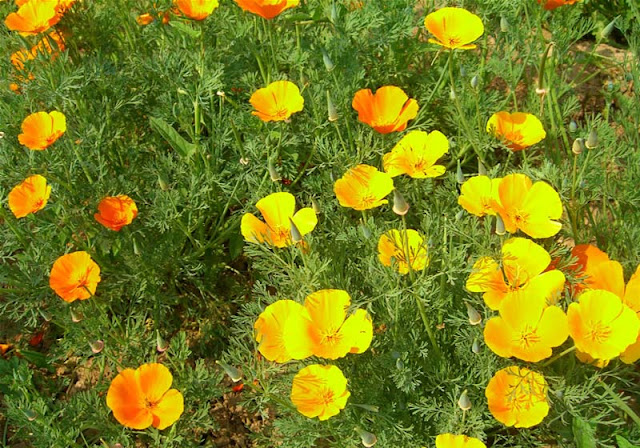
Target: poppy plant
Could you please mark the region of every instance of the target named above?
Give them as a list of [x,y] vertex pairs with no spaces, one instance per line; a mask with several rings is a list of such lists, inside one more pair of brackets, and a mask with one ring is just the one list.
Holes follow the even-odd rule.
[[65,115],[57,111],[53,111],[49,113],[45,112],[33,113],[25,118],[21,125],[22,133],[18,135],[18,139],[21,144],[32,150],[44,150],[55,142],[66,130],[66,119]]
[[564,274],[558,270],[550,270],[545,272],[551,261],[551,257],[543,247],[526,238],[511,238],[504,243],[502,249],[502,269],[498,262],[490,257],[482,257],[476,261],[466,283],[466,288],[472,292],[482,292],[486,304],[493,310],[498,310],[503,302],[521,294],[536,298],[544,304],[551,304],[555,303],[564,286],[565,280]]
[[272,19],[288,9],[298,6],[300,0],[234,0],[238,6],[244,10],[260,16],[266,19]]
[[102,225],[114,231],[118,231],[123,227],[129,224],[136,218],[138,211],[136,204],[131,198],[126,195],[119,195],[114,197],[107,197],[101,200],[98,206],[98,213],[94,214],[94,218]]
[[289,119],[292,114],[302,111],[304,106],[304,99],[300,93],[299,89],[294,83],[284,80],[274,82],[263,88],[259,89],[253,93],[250,99],[250,104],[256,109],[251,113],[265,122],[276,121],[283,121]]
[[40,175],[34,175],[27,178],[12,189],[8,196],[8,201],[9,207],[16,218],[22,218],[32,213],[34,213],[44,208],[49,198],[51,191],[51,186],[48,186],[44,177]]
[[419,109],[418,102],[414,99],[410,99],[401,88],[394,86],[383,86],[378,89],[374,95],[370,89],[363,89],[356,92],[352,102],[352,106],[358,113],[358,120],[370,126],[379,133],[386,134],[393,132],[399,132],[406,129],[408,121],[416,117]]
[[592,245],[588,244],[577,245],[571,250],[571,256],[577,259],[572,265],[568,266],[568,270],[578,278],[578,283],[572,285],[572,289],[574,293],[578,293],[586,288],[595,289],[606,289],[608,288],[590,287],[596,281],[597,267],[602,263],[610,261],[609,256],[604,252]]
[[437,448],[486,448],[486,446],[483,442],[476,438],[465,436],[467,435],[455,435],[450,433],[437,435],[435,443]]
[[194,20],[198,20],[198,21],[206,19],[219,5],[218,0],[174,0],[174,2],[182,14]]
[[294,224],[301,237],[313,231],[317,223],[317,217],[313,208],[307,207],[295,212],[295,199],[292,194],[285,192],[278,192],[267,196],[256,203],[256,207],[261,213],[265,221],[264,223],[251,213],[244,213],[241,222],[241,232],[245,240],[252,243],[266,243],[272,246],[280,248],[294,244],[292,237],[292,223]]
[[176,422],[184,411],[184,401],[183,396],[177,389],[170,389],[173,379],[172,375],[168,368],[161,364],[153,363],[142,365],[135,370],[130,368],[123,370],[113,379],[107,392],[106,401],[116,420],[125,427],[141,430],[150,426],[162,430],[170,426]]
[[528,428],[539,424],[549,412],[549,407],[546,396],[547,384],[543,376],[536,372],[515,366],[510,366],[497,372],[489,382],[485,391],[485,395],[488,401],[488,406],[491,413],[497,420],[507,426],[514,426],[518,428]]
[[512,114],[506,111],[502,111],[492,115],[489,120],[486,127],[487,132],[504,141],[507,147],[514,151],[519,151],[529,147],[541,141],[546,137],[546,133],[539,119],[534,115],[527,113],[517,112]]
[[93,261],[88,253],[83,251],[78,251],[63,255],[56,260],[52,267],[49,279],[50,286],[55,292],[59,296],[66,302],[72,302],[76,300],[85,300],[93,296],[100,281],[100,267]]
[[30,0],[23,3],[19,8],[17,12],[10,13],[5,20],[5,24],[10,30],[20,32],[21,35],[25,36],[38,34],[47,30],[52,26],[58,23],[60,16],[58,13],[58,0]]
[[494,202],[499,200],[498,189],[502,178],[491,179],[483,175],[472,177],[464,182],[461,187],[461,193],[458,199],[458,204],[464,208],[468,212],[479,217],[487,215],[496,215],[494,208]]
[[393,179],[386,173],[378,171],[375,167],[362,164],[348,170],[334,185],[334,191],[341,206],[348,207],[361,211],[378,207],[389,202],[385,198],[393,189]]
[[398,143],[391,151],[383,156],[383,163],[384,171],[393,177],[403,174],[406,174],[413,178],[421,178],[436,177],[444,174],[446,168],[442,165],[436,165],[437,160],[445,154],[448,153],[449,143],[448,139],[439,131],[433,131],[429,133],[422,131],[409,131]]
[[336,415],[345,407],[350,394],[347,388],[347,380],[342,372],[338,367],[331,365],[323,365],[313,364],[300,370],[293,380],[291,395],[291,399],[298,411],[307,417],[311,418],[318,417],[322,422]]
[[543,4],[545,10],[553,10],[559,7],[567,5],[572,5],[576,3],[581,0],[538,0],[538,4]]
[[[404,275],[409,273],[409,265],[413,271],[419,271],[424,269],[429,264],[429,260],[425,241],[423,236],[415,230],[411,229],[400,231],[393,229],[381,235],[378,244],[378,258],[383,265],[390,267],[394,266],[399,273]],[[405,248],[408,248],[409,256],[409,260],[407,260]]]
[[450,7],[444,7],[426,16],[424,24],[426,28],[436,39],[429,38],[429,42],[451,49],[473,49],[477,46],[471,43],[484,34],[484,27],[481,19],[476,15],[462,8]]

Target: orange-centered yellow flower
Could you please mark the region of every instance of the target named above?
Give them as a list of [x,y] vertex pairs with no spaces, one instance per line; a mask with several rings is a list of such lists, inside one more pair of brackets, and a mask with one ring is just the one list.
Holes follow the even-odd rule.
[[291,194],[286,192],[272,193],[256,203],[256,207],[261,213],[266,223],[260,220],[251,213],[244,214],[241,221],[241,232],[246,241],[254,243],[266,243],[272,246],[282,248],[293,244],[291,231],[293,222],[301,236],[308,234],[314,229],[317,223],[317,216],[312,208],[303,208],[295,213],[295,197]]
[[512,356],[529,362],[537,362],[551,356],[553,347],[561,346],[568,337],[568,324],[567,317],[561,309],[555,306],[546,306],[545,302],[534,296],[535,291],[527,291],[502,301],[500,308],[500,316],[490,319],[485,326],[484,333],[485,342],[493,352],[500,356],[507,358]]
[[259,89],[253,93],[250,99],[250,103],[255,109],[252,114],[259,117],[263,122],[276,121],[283,121],[289,119],[292,114],[302,111],[304,106],[304,99],[300,93],[299,88],[293,83],[289,81],[276,81],[263,88]]
[[348,170],[341,179],[337,180],[334,185],[334,191],[341,206],[348,207],[358,210],[365,210],[378,207],[389,202],[385,198],[393,189],[393,179],[386,173],[378,171],[375,167],[362,164]]
[[539,119],[534,115],[527,113],[517,112],[512,114],[506,111],[502,111],[492,115],[487,124],[486,130],[500,139],[502,139],[509,148],[514,151],[520,151],[541,141],[546,137],[546,133]]
[[425,19],[425,27],[436,39],[430,38],[429,42],[451,49],[473,49],[477,46],[471,43],[480,37],[484,32],[484,27],[481,19],[476,15],[462,8],[450,7],[444,7],[428,15]]
[[114,197],[107,197],[101,200],[98,206],[98,213],[94,214],[94,218],[102,225],[114,231],[118,231],[123,227],[131,223],[136,218],[138,211],[136,204],[131,198],[126,195],[119,195]]
[[134,370],[129,368],[122,371],[113,379],[108,390],[106,399],[107,403],[117,421],[124,426],[134,429],[144,429],[150,426],[163,430],[177,421],[184,409],[184,402],[182,394],[177,389],[170,389],[173,378],[168,368],[161,364],[154,363],[150,364],[144,364]]
[[488,401],[488,406],[491,413],[497,420],[507,426],[514,426],[518,428],[528,428],[539,424],[549,412],[549,407],[546,396],[547,384],[543,376],[533,371],[515,366],[510,366],[497,372],[489,382],[485,391],[485,395]]
[[476,438],[465,436],[467,435],[456,435],[448,433],[446,434],[441,434],[436,437],[436,448],[486,448],[486,446],[483,442]]
[[174,0],[174,2],[180,11],[186,16],[195,20],[205,20],[219,5],[218,0]]
[[538,0],[539,5],[540,4],[544,4],[544,9],[547,10],[552,10],[562,6],[568,5],[572,5],[576,3],[581,0]]
[[375,130],[383,134],[402,131],[406,129],[408,121],[416,117],[419,109],[418,103],[414,99],[410,99],[401,88],[394,86],[383,86],[378,89],[374,95],[370,89],[364,89],[357,91],[351,105],[358,113],[358,120],[370,126]]
[[58,258],[54,263],[51,270],[49,281],[50,286],[55,292],[59,296],[66,302],[72,302],[78,299],[83,300],[87,299],[94,295],[98,284],[101,280],[99,266],[93,261],[88,253],[83,251],[80,251],[66,254]]
[[[429,261],[426,244],[422,235],[414,229],[407,229],[406,232],[393,229],[381,235],[378,244],[378,257],[381,263],[385,266],[394,267],[399,273],[404,275],[409,273],[409,264],[412,271],[419,271],[424,269],[429,263]],[[407,250],[409,254],[409,260],[407,260]]]
[[10,13],[5,20],[5,24],[10,30],[20,32],[21,35],[25,36],[37,34],[45,31],[60,21],[60,16],[57,10],[58,4],[58,0],[29,0],[21,5],[17,12]]
[[66,130],[66,119],[65,115],[57,111],[53,111],[49,113],[45,112],[33,113],[25,118],[21,125],[22,133],[18,135],[19,142],[31,150],[43,150],[55,142]]
[[8,201],[9,207],[16,218],[21,218],[38,211],[44,208],[49,198],[51,191],[51,186],[46,185],[46,179],[40,175],[34,175],[29,177],[12,189],[8,196]]
[[597,278],[595,274],[599,274],[596,270],[600,264],[610,261],[609,256],[604,252],[592,245],[588,244],[576,245],[571,252],[572,257],[574,257],[578,260],[572,265],[566,268],[573,273],[575,277],[579,277],[579,283],[572,285],[572,291],[577,294],[586,288],[593,289],[610,289],[604,288],[600,285],[595,285]]
[[448,139],[439,131],[433,131],[429,133],[422,131],[409,131],[398,143],[391,151],[383,156],[383,165],[384,169],[391,177],[406,174],[413,178],[424,178],[440,176],[446,171],[444,165],[436,165],[437,160],[445,154],[448,153],[449,143]]
[[498,310],[503,302],[521,294],[525,294],[529,297],[540,301],[544,304],[554,304],[563,289],[565,281],[564,274],[558,270],[550,270],[545,272],[551,261],[551,257],[543,247],[526,238],[511,238],[505,242],[502,248],[502,269],[498,262],[490,257],[483,257],[476,261],[472,269],[472,273],[467,280],[466,287],[470,292],[484,292],[483,298],[488,306],[494,310]]
[[523,174],[511,174],[502,179],[498,189],[499,201],[494,201],[494,208],[503,220],[506,230],[511,233],[515,233],[518,229],[533,238],[545,238],[555,235],[560,231],[562,224],[554,220],[562,218],[563,208],[559,195],[550,185],[542,181],[533,184],[530,178]]
[[336,415],[345,407],[350,394],[347,388],[347,380],[339,368],[332,365],[320,365],[314,364],[300,370],[293,380],[291,395],[291,399],[298,411],[307,417],[311,418],[318,417],[322,422]]
[[285,10],[298,6],[300,0],[234,0],[244,11],[248,11],[254,14],[256,14],[266,19],[271,19],[277,16]]
[[502,178],[491,179],[483,175],[470,178],[461,185],[461,193],[458,199],[458,204],[471,214],[481,217],[488,215],[496,215],[494,208],[494,202],[499,200],[498,190]]
[[569,325],[569,333],[573,339],[578,350],[588,354],[594,359],[605,360],[611,359],[623,353],[627,347],[636,342],[640,329],[640,320],[634,311],[629,307],[615,294],[604,290],[589,290],[580,295],[579,302],[570,304],[567,313]]

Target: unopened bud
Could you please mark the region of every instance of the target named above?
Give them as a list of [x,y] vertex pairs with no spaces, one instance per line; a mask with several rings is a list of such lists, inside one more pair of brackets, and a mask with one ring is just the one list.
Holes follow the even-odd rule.
[[328,72],[331,72],[335,67],[335,66],[327,52],[323,49],[322,52],[323,61],[325,68]]
[[0,139],[3,139],[5,137],[5,133],[1,131],[0,132]]
[[365,223],[363,223],[359,226],[362,233],[365,238],[368,239],[371,237],[371,232],[370,230]]
[[49,312],[43,309],[39,309],[39,312],[43,318],[46,322],[50,322],[52,319],[52,314]]
[[374,446],[377,442],[377,437],[373,433],[366,431],[359,427],[356,427],[355,430],[359,435],[361,437],[362,443],[365,447],[369,448]]
[[297,243],[303,240],[303,237],[300,231],[291,217],[289,217],[291,238],[294,243]]
[[506,232],[504,222],[499,214],[497,215],[496,216],[496,226],[495,233],[500,236],[504,235]]
[[456,99],[456,95],[455,91],[453,87],[451,87],[450,90],[450,95],[449,95],[451,100],[455,100]]
[[99,353],[103,350],[104,346],[104,342],[101,340],[97,340],[89,343],[91,350],[94,354],[98,354]]
[[572,146],[572,152],[576,155],[578,155],[582,153],[585,148],[584,143],[584,139],[580,138],[576,138],[573,143]]
[[478,175],[485,176],[487,175],[487,171],[485,166],[484,165],[481,160],[478,160]]
[[225,372],[231,379],[234,383],[240,381],[242,378],[242,373],[238,369],[218,360],[216,360],[216,364],[217,364],[222,367],[222,368]]
[[168,180],[163,174],[158,174],[158,183],[162,191],[166,191],[169,189]]
[[472,406],[472,405],[467,393],[467,390],[464,390],[461,395],[457,403],[461,410],[466,411],[470,410]]
[[464,183],[464,176],[463,172],[461,168],[460,160],[458,160],[457,163],[456,177],[456,181],[460,184]]
[[470,304],[467,302],[465,302],[466,307],[469,321],[470,324],[474,326],[479,324],[482,322],[482,318],[478,311]]
[[459,67],[461,77],[465,77],[466,75],[466,69],[464,65],[460,65],[460,69]]
[[226,95],[224,91],[218,91],[217,90],[216,95],[220,97],[225,97]]
[[455,216],[455,220],[458,221],[462,219],[464,215],[464,211],[462,208]]
[[333,2],[331,7],[330,14],[330,18],[331,22],[335,24],[338,18],[338,13],[337,9],[336,4],[337,3]]
[[569,131],[572,133],[576,132],[578,128],[577,124],[574,120],[571,120],[570,124],[569,122]]
[[36,412],[31,409],[26,409],[23,411],[28,421],[34,421],[37,417],[38,416]]
[[81,312],[77,311],[72,308],[70,312],[71,316],[72,322],[77,323],[81,321],[84,317]]
[[178,94],[184,95],[188,95],[188,93],[185,89],[181,88],[178,88],[177,91]]
[[333,122],[337,121],[339,117],[338,116],[337,110],[334,103],[332,99],[329,91],[327,91],[327,99],[328,117],[328,121]]
[[393,207],[392,208],[393,212],[400,216],[406,215],[409,209],[409,205],[406,201],[401,193],[396,189],[394,189]]
[[321,210],[319,205],[315,198],[312,198],[311,201],[312,208],[316,214],[316,215],[321,213]]
[[504,33],[508,32],[509,30],[509,23],[505,17],[503,16],[501,16],[500,21],[500,31]]
[[277,182],[281,180],[281,177],[276,170],[271,160],[269,160],[268,163],[268,169],[269,175],[271,179],[273,182]]
[[470,83],[471,87],[474,89],[476,89],[478,85],[479,80],[477,75],[474,75],[471,80]]
[[479,340],[474,340],[472,344],[472,352],[475,354],[479,354],[480,352],[480,343],[477,341]]
[[609,36],[613,30],[615,25],[615,21],[617,20],[619,16],[616,16],[612,21],[607,24],[601,32],[601,38],[604,39],[608,37],[610,37]]
[[168,349],[170,345],[168,341],[167,341],[163,338],[162,337],[159,332],[157,332],[156,337],[156,348],[159,353],[163,353],[164,352]]
[[593,149],[598,146],[598,137],[597,133],[595,129],[592,129],[589,134],[587,139],[585,143],[586,148],[591,149]]

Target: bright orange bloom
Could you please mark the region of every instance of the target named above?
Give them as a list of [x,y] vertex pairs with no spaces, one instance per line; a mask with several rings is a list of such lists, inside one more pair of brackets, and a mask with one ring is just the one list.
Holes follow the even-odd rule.
[[152,14],[148,13],[144,13],[139,15],[136,19],[136,21],[140,26],[144,26],[148,25],[154,21],[154,18]]
[[[412,271],[418,271],[423,270],[429,263],[429,261],[426,244],[422,235],[415,230],[408,228],[406,232],[393,229],[381,235],[378,244],[378,257],[381,263],[385,266],[394,267],[399,273],[404,275],[409,273],[409,263],[410,263]],[[409,254],[409,262],[407,261],[406,257],[405,244],[408,248]]]
[[17,135],[20,143],[32,150],[43,150],[55,142],[66,130],[66,119],[65,115],[57,111],[53,111],[49,113],[45,112],[40,112],[34,113],[26,117],[22,123],[22,134]]
[[492,115],[487,123],[486,130],[490,133],[503,140],[508,147],[514,151],[520,151],[541,141],[546,137],[546,133],[539,119],[535,116],[531,114],[518,112],[512,114],[506,111],[502,111]]
[[10,344],[0,344],[0,355],[4,355],[7,352],[11,346]]
[[142,365],[135,370],[128,368],[119,373],[112,381],[108,390],[106,399],[107,403],[117,421],[126,427],[140,430],[153,426],[161,431],[176,422],[184,410],[184,402],[182,394],[177,389],[170,389],[173,378],[168,368],[161,364],[153,363]]
[[446,434],[441,434],[436,437],[436,448],[486,448],[486,446],[483,442],[476,438],[465,436],[467,435],[456,435],[448,433]]
[[473,49],[477,46],[471,43],[480,37],[484,32],[484,27],[481,19],[476,15],[462,8],[450,7],[444,7],[426,16],[425,21],[425,27],[436,39],[429,38],[429,42],[443,46],[450,49]]
[[88,253],[83,251],[78,251],[63,255],[56,260],[52,267],[49,280],[50,287],[66,302],[72,302],[78,299],[83,300],[87,299],[93,296],[100,281],[100,267],[93,261]]
[[573,285],[572,284],[574,293],[578,293],[586,288],[595,289],[605,289],[607,288],[594,287],[590,287],[591,279],[594,278],[595,269],[602,263],[610,261],[608,255],[593,245],[587,244],[574,246],[570,254],[578,260],[575,263],[567,268],[574,272],[577,277],[583,277],[580,283]]
[[502,302],[500,306],[500,316],[490,319],[485,326],[484,333],[485,342],[493,352],[500,356],[507,358],[512,356],[529,362],[537,362],[551,356],[552,348],[560,346],[568,338],[568,326],[567,317],[561,309],[555,306],[546,306],[545,302],[529,295],[533,292],[526,292],[514,296]]
[[549,412],[549,407],[546,396],[547,388],[547,383],[542,375],[533,371],[515,366],[510,366],[497,372],[489,382],[485,391],[485,396],[487,397],[489,410],[496,419],[507,426],[514,426],[518,428],[528,428],[539,424]]
[[373,334],[372,320],[366,310],[358,309],[347,318],[347,310],[352,300],[346,291],[340,290],[327,289],[317,291],[306,297],[304,307],[310,317],[312,324],[310,333],[313,344],[313,355],[329,359],[335,359],[343,357],[348,353],[361,353],[367,350],[370,345]]
[[461,193],[458,199],[458,204],[471,214],[481,217],[488,215],[496,215],[493,205],[499,198],[498,190],[502,178],[491,179],[486,176],[482,175],[472,177],[464,182],[461,187]]
[[256,203],[256,207],[261,213],[266,223],[260,220],[251,213],[244,213],[241,222],[241,232],[246,241],[254,243],[264,243],[281,248],[294,244],[291,232],[293,223],[302,237],[314,229],[317,223],[317,217],[315,211],[309,207],[301,209],[295,213],[295,197],[291,194],[286,192],[272,193]]
[[[609,365],[610,360],[595,359],[588,354],[579,350],[575,350],[575,355],[578,360],[583,363],[591,365],[598,368],[603,368]],[[622,360],[622,354],[621,357]]]
[[375,130],[383,134],[402,131],[406,129],[408,121],[416,117],[419,109],[418,102],[414,99],[410,99],[401,88],[394,86],[383,86],[378,89],[374,95],[370,89],[364,89],[357,91],[351,105],[358,113],[358,120],[370,126]]
[[[37,2],[43,2],[56,1],[56,11],[61,15],[69,9],[74,4],[76,0],[34,0]],[[15,0],[16,5],[19,7],[29,2],[31,0]]]
[[619,297],[609,291],[601,290],[589,290],[580,295],[579,302],[570,304],[567,313],[569,325],[569,333],[573,339],[577,349],[588,354],[594,359],[603,360],[611,359],[623,353],[627,347],[636,342],[640,329],[640,320],[634,311],[624,303]]
[[266,19],[271,19],[277,16],[285,10],[298,6],[300,0],[234,0],[242,9],[258,15]]
[[5,20],[6,26],[13,31],[19,31],[21,35],[25,36],[37,34],[45,31],[60,21],[60,16],[57,10],[58,4],[58,0],[29,0],[20,6],[17,12],[10,13]]
[[526,238],[511,238],[505,242],[502,248],[502,269],[497,261],[490,257],[483,257],[477,260],[466,283],[466,288],[472,292],[484,292],[483,298],[488,306],[494,310],[500,309],[502,303],[521,294],[525,295],[531,300],[539,300],[543,305],[555,303],[564,286],[565,280],[564,274],[558,270],[545,271],[551,261],[551,257],[543,247]]
[[429,133],[422,131],[409,131],[398,143],[391,151],[383,156],[383,165],[384,169],[391,177],[406,174],[413,178],[421,178],[436,177],[444,174],[446,168],[442,165],[435,165],[438,159],[448,152],[449,142],[447,138],[439,131],[433,131]]
[[386,173],[378,171],[376,168],[368,165],[361,164],[347,171],[342,178],[337,180],[334,185],[334,191],[341,206],[348,207],[358,210],[365,210],[378,207],[389,202],[385,198],[393,189],[393,179]]
[[38,211],[44,208],[49,198],[51,191],[51,186],[46,185],[46,179],[40,175],[34,175],[29,177],[12,189],[8,196],[9,207],[16,218],[21,218]]
[[513,234],[519,229],[532,238],[545,238],[555,235],[560,231],[562,224],[554,220],[562,218],[563,208],[559,195],[550,185],[542,181],[533,184],[530,178],[523,174],[511,174],[503,178],[498,189],[499,201],[494,201],[493,207],[501,217],[508,232]]
[[118,231],[123,227],[129,224],[136,218],[138,211],[136,204],[131,198],[125,195],[119,195],[114,197],[107,197],[101,200],[98,206],[99,213],[94,214],[94,218],[102,225],[114,231]]
[[174,0],[174,2],[180,11],[186,16],[195,20],[205,20],[219,5],[218,0]]
[[345,407],[350,394],[347,388],[347,380],[342,372],[338,367],[331,365],[322,365],[314,364],[300,370],[293,380],[291,395],[291,400],[299,412],[310,418],[318,417],[322,422],[336,415]]
[[539,5],[540,4],[544,3],[544,9],[547,10],[552,10],[562,6],[568,5],[572,5],[581,0],[538,0]]
[[263,88],[259,89],[252,94],[250,101],[255,110],[252,114],[259,117],[263,122],[276,121],[283,121],[289,119],[292,114],[302,111],[304,106],[304,99],[300,93],[299,88],[293,83],[289,81],[276,81]]

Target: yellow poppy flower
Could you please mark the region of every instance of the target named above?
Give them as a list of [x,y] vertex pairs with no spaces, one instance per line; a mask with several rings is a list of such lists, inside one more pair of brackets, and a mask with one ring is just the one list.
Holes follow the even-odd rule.
[[337,180],[334,185],[334,191],[341,206],[348,207],[358,210],[365,210],[378,207],[389,202],[385,198],[393,189],[393,179],[386,173],[378,171],[375,167],[362,164],[348,170],[342,178]]
[[[587,364],[592,365],[598,368],[603,368],[609,365],[610,360],[595,359],[587,353],[579,351],[581,350],[576,350],[575,353],[576,358],[581,362]],[[622,354],[621,357],[622,360]]]
[[304,104],[304,99],[300,93],[299,88],[293,83],[289,81],[276,81],[263,88],[259,89],[253,93],[250,99],[250,104],[256,109],[251,113],[265,122],[274,121],[283,121],[289,119],[292,114],[303,110]]
[[498,189],[502,178],[491,179],[483,175],[472,177],[464,182],[461,187],[461,193],[458,199],[458,204],[471,214],[481,217],[488,215],[497,215],[493,205],[495,201],[499,200]]
[[436,437],[436,448],[486,448],[486,446],[483,442],[476,438],[465,436],[467,435],[456,435],[448,433],[446,434],[441,434]]
[[358,120],[370,126],[379,133],[385,134],[393,132],[399,132],[406,129],[408,121],[415,118],[419,109],[418,104],[415,99],[410,99],[401,88],[394,86],[383,86],[378,89],[374,95],[370,89],[363,89],[356,92],[352,102],[352,106],[358,113]]
[[61,17],[57,9],[58,5],[58,0],[43,0],[41,1],[33,0],[21,4],[17,12],[13,12],[8,15],[5,20],[5,24],[7,28],[13,31],[18,31],[22,36],[26,36],[38,34],[47,30],[52,26],[58,23]]
[[503,140],[508,147],[514,151],[519,151],[538,143],[546,137],[546,133],[539,119],[535,116],[531,114],[518,112],[512,114],[506,111],[502,111],[492,115],[487,124],[486,131]]
[[17,136],[20,143],[32,150],[44,150],[52,144],[66,132],[66,119],[65,115],[57,111],[53,111],[49,113],[45,112],[36,112],[26,117],[23,121],[21,127],[23,132]]
[[563,289],[565,281],[564,274],[558,270],[552,270],[545,272],[551,261],[551,257],[544,248],[530,240],[523,238],[511,238],[505,242],[502,248],[502,268],[492,257],[483,257],[477,260],[466,283],[466,288],[472,292],[482,292],[486,304],[493,310],[498,310],[503,302],[521,294],[525,294],[529,297],[538,299],[544,304],[554,304]]
[[[413,271],[419,271],[424,269],[429,263],[426,245],[423,236],[415,230],[409,229],[405,232],[394,229],[382,234],[378,242],[378,258],[382,264],[389,267],[394,266],[400,274],[409,274],[409,262]],[[408,247],[410,256],[408,263],[404,248],[405,240]]]
[[266,19],[272,19],[288,9],[298,6],[300,0],[233,0],[244,10],[260,16]]
[[445,154],[448,153],[449,143],[448,139],[440,131],[433,131],[429,133],[422,131],[409,131],[398,143],[391,151],[383,156],[383,163],[384,171],[393,177],[403,174],[406,174],[413,178],[424,178],[440,176],[446,171],[444,165],[435,165],[436,161]]
[[46,178],[40,175],[34,175],[27,178],[12,189],[8,196],[8,201],[9,207],[16,218],[22,218],[32,213],[34,213],[44,208],[48,201],[51,191],[51,186],[47,185]]
[[477,46],[471,43],[480,37],[484,32],[484,27],[481,19],[476,15],[462,8],[450,7],[444,7],[426,16],[424,24],[427,30],[434,35],[435,39],[430,38],[429,42],[451,49],[473,49]]
[[298,411],[307,417],[311,418],[318,417],[322,422],[336,415],[345,407],[350,394],[347,388],[347,380],[342,372],[338,367],[331,365],[322,365],[314,364],[300,370],[293,380],[291,395],[291,399]]
[[571,252],[571,256],[577,259],[573,265],[567,267],[575,276],[582,279],[579,283],[571,285],[573,293],[576,294],[586,289],[607,289],[600,287],[595,287],[589,286],[595,281],[594,272],[597,267],[602,263],[610,261],[608,255],[593,245],[587,244],[583,244],[574,246]]
[[218,0],[174,0],[174,2],[182,14],[194,20],[205,20],[219,5]]
[[311,232],[317,224],[317,217],[313,209],[308,207],[295,212],[295,199],[292,194],[285,192],[278,192],[267,196],[256,203],[256,207],[261,213],[266,223],[260,220],[251,213],[244,214],[241,221],[241,232],[246,241],[253,243],[267,243],[272,246],[282,248],[293,244],[291,236],[292,220],[302,237]]
[[501,180],[498,191],[499,201],[494,201],[493,206],[503,220],[506,230],[510,233],[514,233],[519,229],[532,238],[545,238],[555,235],[560,231],[562,224],[554,220],[562,218],[563,208],[559,195],[549,184],[539,181],[533,184],[530,178],[523,174],[510,174]]
[[549,407],[546,396],[547,384],[543,376],[533,371],[515,366],[510,366],[497,372],[489,382],[485,391],[485,395],[488,401],[488,406],[491,413],[497,420],[507,426],[514,426],[518,428],[528,428],[539,424],[549,412]]

